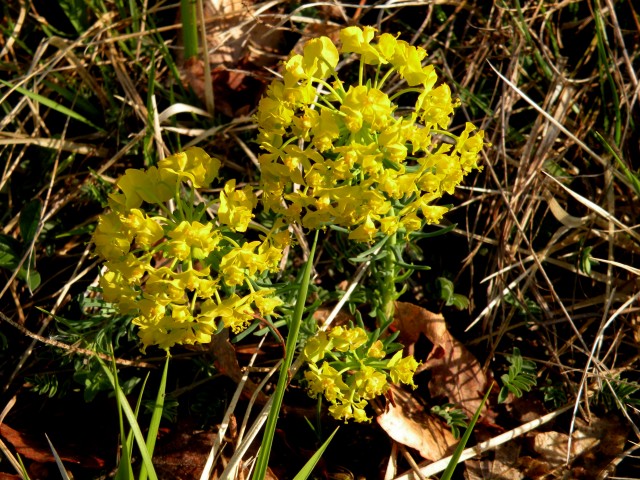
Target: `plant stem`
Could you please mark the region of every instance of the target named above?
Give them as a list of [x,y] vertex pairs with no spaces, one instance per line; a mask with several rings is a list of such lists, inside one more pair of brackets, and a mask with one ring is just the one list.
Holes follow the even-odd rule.
[[395,282],[395,265],[393,249],[397,241],[397,234],[393,233],[389,238],[384,247],[388,253],[384,260],[384,269],[381,280],[382,300],[382,307],[385,318],[385,323],[389,322],[393,319],[394,311],[394,303],[397,297]]
[[180,6],[181,6],[182,31],[184,48],[184,59],[187,60],[197,56],[198,52],[198,39],[196,0],[181,0]]

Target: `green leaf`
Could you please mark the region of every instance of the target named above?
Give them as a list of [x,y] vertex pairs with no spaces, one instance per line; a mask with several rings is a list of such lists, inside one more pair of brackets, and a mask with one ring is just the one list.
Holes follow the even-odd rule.
[[89,26],[87,10],[87,6],[84,0],[59,0],[58,2],[61,8],[78,34],[81,34],[85,32]]
[[20,262],[20,252],[22,249],[20,242],[8,235],[0,234],[0,267],[10,270],[14,270]]
[[317,463],[320,459],[322,455],[337,432],[339,428],[338,426],[333,432],[314,454],[307,462],[294,478],[293,480],[306,480],[311,474]]
[[[146,440],[147,449],[150,457],[152,457],[164,408],[164,407],[169,362],[170,357],[167,355],[164,368],[153,411]],[[143,464],[140,471],[139,480],[147,480],[147,473],[145,465]]]
[[102,368],[109,380],[115,392],[121,410],[124,414],[130,426],[142,457],[142,460],[147,470],[148,477],[152,480],[158,480],[147,448],[146,443],[134,413],[124,393],[117,383],[117,379],[112,371],[104,363],[99,357],[96,357]]
[[104,133],[104,130],[97,126],[81,115],[66,107],[48,98],[30,91],[22,87],[13,85],[1,79],[0,78],[0,83],[20,93],[29,98],[62,114],[86,124],[99,131]]
[[53,455],[61,477],[64,480],[70,480],[70,479],[64,466],[57,452],[49,438],[45,432],[45,436]]
[[[41,276],[38,272],[31,268],[30,268],[25,272],[25,276],[24,280],[26,281],[27,286],[31,292],[38,288],[41,283]],[[19,272],[18,278],[21,278],[23,269],[21,269],[21,272]]]
[[469,304],[469,299],[465,296],[461,294],[454,293],[450,300],[446,305],[451,306],[459,310],[463,310],[468,308]]
[[264,480],[267,471],[270,454],[278,418],[289,375],[289,371],[295,352],[310,281],[313,262],[318,240],[318,231],[316,231],[315,239],[302,275],[294,311],[286,344],[285,358],[280,368],[278,382],[273,396],[273,400],[266,423],[263,438],[252,479],[257,480]]
[[503,384],[498,397],[498,402],[502,403],[506,401],[509,392],[513,393],[518,399],[524,394],[522,393],[531,391],[532,387],[537,384],[536,372],[536,367],[535,362],[523,359],[518,348],[514,347],[512,355],[508,359],[511,364],[509,368],[508,373],[501,376]]
[[456,467],[474,428],[486,403],[493,386],[493,383],[488,390],[465,431],[461,439],[453,453],[450,461],[442,475],[441,480],[451,480]]
[[440,298],[448,303],[454,293],[454,285],[452,281],[444,277],[438,277],[437,282],[440,289]]
[[30,245],[34,239],[38,229],[42,211],[42,202],[38,199],[34,199],[25,205],[21,211],[19,217],[19,223],[21,235],[24,245]]

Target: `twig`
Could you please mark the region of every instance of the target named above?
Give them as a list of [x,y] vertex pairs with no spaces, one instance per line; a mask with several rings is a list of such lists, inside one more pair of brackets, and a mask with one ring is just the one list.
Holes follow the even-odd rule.
[[0,319],[1,319],[15,328],[28,337],[47,345],[65,350],[70,353],[75,353],[87,356],[97,356],[102,359],[110,362],[115,361],[117,364],[126,366],[146,368],[156,368],[156,365],[142,361],[120,359],[116,358],[115,359],[108,355],[91,350],[73,346],[68,344],[47,338],[32,332],[23,326],[7,317],[4,313],[0,312]]

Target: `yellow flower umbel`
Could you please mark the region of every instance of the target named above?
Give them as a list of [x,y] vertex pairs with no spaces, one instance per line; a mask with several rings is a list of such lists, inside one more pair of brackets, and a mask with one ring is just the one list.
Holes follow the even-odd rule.
[[[284,248],[289,240],[288,233],[279,222],[263,239],[247,242],[240,232],[247,232],[257,201],[250,185],[238,191],[233,180],[226,184],[220,194],[217,218],[207,218],[205,205],[195,206],[191,200],[196,189],[207,187],[218,175],[221,161],[208,155],[201,148],[191,148],[161,160],[157,166],[144,170],[130,169],[116,182],[120,191],[109,196],[110,211],[100,216],[93,238],[97,254],[106,260],[106,271],[100,281],[104,299],[116,305],[122,314],[132,315],[144,347],[156,345],[166,350],[176,344],[208,343],[220,324],[238,333],[258,316],[274,315],[274,311],[281,303],[272,289],[257,287],[255,282],[277,268]],[[170,210],[166,204],[172,199],[176,209]]]
[[370,400],[387,392],[390,381],[397,384],[402,383],[415,387],[412,378],[419,363],[411,356],[403,358],[401,350],[389,359],[385,359],[387,354],[384,343],[378,339],[374,341],[364,329],[359,327],[349,328],[338,326],[327,333],[322,331],[307,341],[303,353],[309,369],[304,373],[309,395],[315,397],[323,395],[330,404],[329,411],[336,419],[347,421],[352,419],[358,422],[371,421],[364,410]]
[[[351,239],[370,243],[378,233],[393,235],[398,231],[407,235],[422,228],[425,223],[438,223],[448,208],[433,204],[445,193],[451,193],[467,173],[476,168],[484,134],[469,124],[459,137],[447,131],[457,101],[446,84],[436,86],[438,78],[433,65],[422,66],[427,52],[387,33],[377,36],[374,28],[351,26],[340,31],[341,47],[337,48],[329,38],[321,37],[309,41],[301,54],[292,55],[284,65],[283,77],[271,84],[266,95],[260,102],[256,118],[259,126],[259,142],[264,152],[260,157],[264,206],[310,229],[323,228],[330,224],[346,228]],[[360,57],[358,83],[348,86],[335,71],[341,54],[354,54]],[[391,96],[384,92],[385,84],[392,75],[398,75],[409,87]],[[398,113],[398,99],[413,98],[409,114]],[[451,143],[436,142],[435,134],[451,138]]]

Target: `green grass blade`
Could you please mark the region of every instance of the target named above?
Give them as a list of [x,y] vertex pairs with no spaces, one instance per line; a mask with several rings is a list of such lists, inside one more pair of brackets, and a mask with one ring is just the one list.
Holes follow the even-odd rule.
[[62,479],[65,480],[70,480],[66,470],[57,452],[49,438],[48,435],[44,434],[48,443],[55,460],[56,464],[58,468]]
[[[98,360],[105,373],[109,379],[116,393],[116,402],[117,406],[120,432],[121,452],[120,459],[115,477],[115,480],[134,480],[132,465],[132,444],[129,438],[131,434],[127,435],[124,427],[123,410],[120,396],[117,394],[121,391],[118,380],[117,375],[111,376],[111,372],[102,361]],[[112,367],[114,372],[118,372],[114,360]],[[113,350],[111,347],[111,352],[113,356]]]
[[595,130],[591,132],[602,145],[613,157],[618,165],[622,170],[624,174],[629,181],[636,193],[640,196],[640,178],[635,173],[630,170],[611,145],[604,138],[600,133]]
[[301,285],[299,290],[286,344],[285,358],[280,369],[279,377],[276,389],[273,395],[273,402],[266,423],[265,430],[252,480],[264,480],[266,473],[277,422],[289,374],[289,369],[292,362],[295,351],[309,285],[313,262],[318,239],[318,232],[317,232],[303,273]]
[[[146,440],[146,446],[150,457],[152,457],[162,416],[164,405],[169,362],[170,357],[167,355],[164,368],[153,411]],[[148,477],[146,466],[143,464],[140,471],[139,478],[141,480],[146,480]]]
[[475,426],[486,403],[493,386],[492,384],[488,390],[470,422],[469,425],[452,455],[452,457],[440,480],[450,480],[468,441]]
[[15,86],[1,79],[0,82],[4,85],[12,89],[33,100],[62,114],[86,124],[99,131],[104,132],[102,128],[97,126],[83,116],[64,106],[50,99],[19,86]]
[[147,449],[145,440],[139,426],[135,415],[123,391],[121,390],[113,373],[104,363],[101,359],[97,358],[111,383],[115,391],[117,400],[120,404],[120,408],[125,415],[128,421],[141,454],[145,466],[148,472],[148,475],[151,480],[158,480],[157,474],[155,472],[149,453]]
[[311,474],[317,463],[321,457],[336,433],[340,427],[337,427],[333,432],[321,446],[307,462],[294,478],[293,480],[306,480]]

